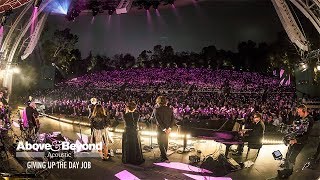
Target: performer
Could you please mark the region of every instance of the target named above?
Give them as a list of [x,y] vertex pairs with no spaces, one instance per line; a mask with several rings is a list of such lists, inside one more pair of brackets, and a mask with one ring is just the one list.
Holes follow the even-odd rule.
[[2,91],[0,91],[0,102],[2,102],[4,106],[4,107],[8,106],[8,103],[4,96],[4,92]]
[[110,126],[110,121],[104,108],[102,105],[96,105],[95,108],[94,108],[90,119],[91,119],[92,136],[91,141],[92,143],[96,143],[97,144],[102,142],[103,146],[102,151],[99,151],[101,156],[102,160],[109,159],[110,155],[109,157],[108,150],[109,136],[107,128],[108,127]]
[[[253,122],[248,128],[251,130],[248,130],[248,136],[245,136],[243,141],[255,146],[258,147],[260,146],[261,149],[262,145],[262,140],[264,135],[265,127],[265,126],[262,120],[262,115],[259,113],[255,113],[253,118]],[[237,152],[233,155],[242,155],[243,152],[244,144],[240,144],[242,145],[238,145]],[[243,137],[245,132],[246,134],[246,131],[240,131],[241,134]]]
[[139,132],[138,134],[138,121],[140,117],[139,113],[135,111],[136,109],[136,104],[133,102],[129,102],[126,107],[126,112],[124,116],[125,124],[125,130],[123,134],[122,143],[122,151],[123,149],[122,158],[122,162],[126,164],[127,163],[138,165],[142,164],[145,161],[143,157],[141,144]]
[[26,103],[26,104],[28,107],[31,102],[32,102],[33,98],[34,97],[30,96],[29,95],[28,100]]
[[[90,104],[88,106],[88,112],[89,110],[88,118],[91,119],[92,114],[95,107],[97,103],[97,99],[95,98],[91,98],[90,100]],[[94,127],[91,126],[91,136],[93,133],[93,129],[92,128]],[[82,117],[82,114],[80,114],[80,117]]]
[[[308,141],[308,137],[310,133],[314,123],[313,119],[309,114],[305,105],[301,105],[297,107],[297,112],[300,118],[299,120],[296,120],[292,123],[299,124],[297,127],[301,128],[297,136],[289,141],[289,146],[286,154],[286,158],[285,162],[283,165],[284,169],[290,170],[290,175],[291,175],[293,171],[293,167],[295,163],[296,158],[303,148]],[[305,125],[304,127],[300,125]]]
[[38,111],[36,110],[36,106],[35,102],[32,102],[26,107],[25,112],[26,110],[26,114],[28,125],[28,138],[32,140],[35,140],[32,138],[35,138],[37,133],[38,132],[40,128],[39,115]]
[[89,113],[88,118],[90,119],[93,112],[94,108],[95,107],[97,103],[97,99],[95,98],[91,98],[90,100],[90,104],[88,106]]
[[8,123],[8,116],[6,108],[5,108],[3,103],[0,101],[0,120],[3,126],[4,125],[7,123]]
[[166,97],[162,96],[158,96],[160,97],[157,97],[156,102],[158,106],[154,111],[157,124],[158,138],[157,136],[158,140],[159,147],[161,154],[161,161],[169,163],[170,162],[167,156],[168,144],[168,137],[171,131],[171,129],[175,123],[173,112],[171,108],[167,106],[168,103]]

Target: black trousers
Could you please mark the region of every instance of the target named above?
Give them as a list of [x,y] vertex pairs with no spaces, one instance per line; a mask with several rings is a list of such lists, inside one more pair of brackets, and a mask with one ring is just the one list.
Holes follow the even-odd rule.
[[159,147],[161,154],[161,160],[168,160],[167,154],[168,146],[168,133],[167,135],[164,131],[158,130],[158,133],[157,138]]
[[304,144],[292,144],[294,145],[290,145],[288,148],[288,150],[286,154],[286,163],[289,163],[287,164],[293,166],[295,164],[296,158],[303,148],[304,146]]

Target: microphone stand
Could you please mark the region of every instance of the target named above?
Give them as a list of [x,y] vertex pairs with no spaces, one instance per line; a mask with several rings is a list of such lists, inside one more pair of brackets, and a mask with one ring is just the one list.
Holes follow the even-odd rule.
[[[151,115],[150,120],[151,132],[153,132],[153,120],[155,117],[154,110]],[[153,140],[152,133],[150,133],[150,149],[153,149]]]
[[78,114],[80,115],[80,122],[78,123],[79,125],[80,138],[80,142],[83,144],[84,144],[82,136],[81,123],[83,120],[82,113]]

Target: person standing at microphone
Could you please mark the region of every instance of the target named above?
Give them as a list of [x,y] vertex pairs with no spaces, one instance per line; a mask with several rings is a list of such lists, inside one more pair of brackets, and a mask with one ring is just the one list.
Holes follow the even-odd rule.
[[156,118],[158,135],[157,137],[160,151],[161,153],[161,161],[169,163],[170,162],[167,156],[168,144],[168,139],[170,132],[171,134],[171,129],[175,123],[173,112],[171,108],[167,106],[168,102],[166,97],[164,96],[158,96],[156,100],[156,104],[159,106],[154,110],[155,118]]

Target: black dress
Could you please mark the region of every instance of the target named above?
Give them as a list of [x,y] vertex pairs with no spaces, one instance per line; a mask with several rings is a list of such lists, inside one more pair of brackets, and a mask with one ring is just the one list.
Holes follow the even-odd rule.
[[129,112],[124,115],[125,125],[125,130],[123,134],[122,143],[122,162],[125,163],[133,164],[137,165],[141,164],[145,161],[143,157],[141,145],[140,136],[138,132],[138,128],[137,124],[139,119],[139,113],[135,112]]

